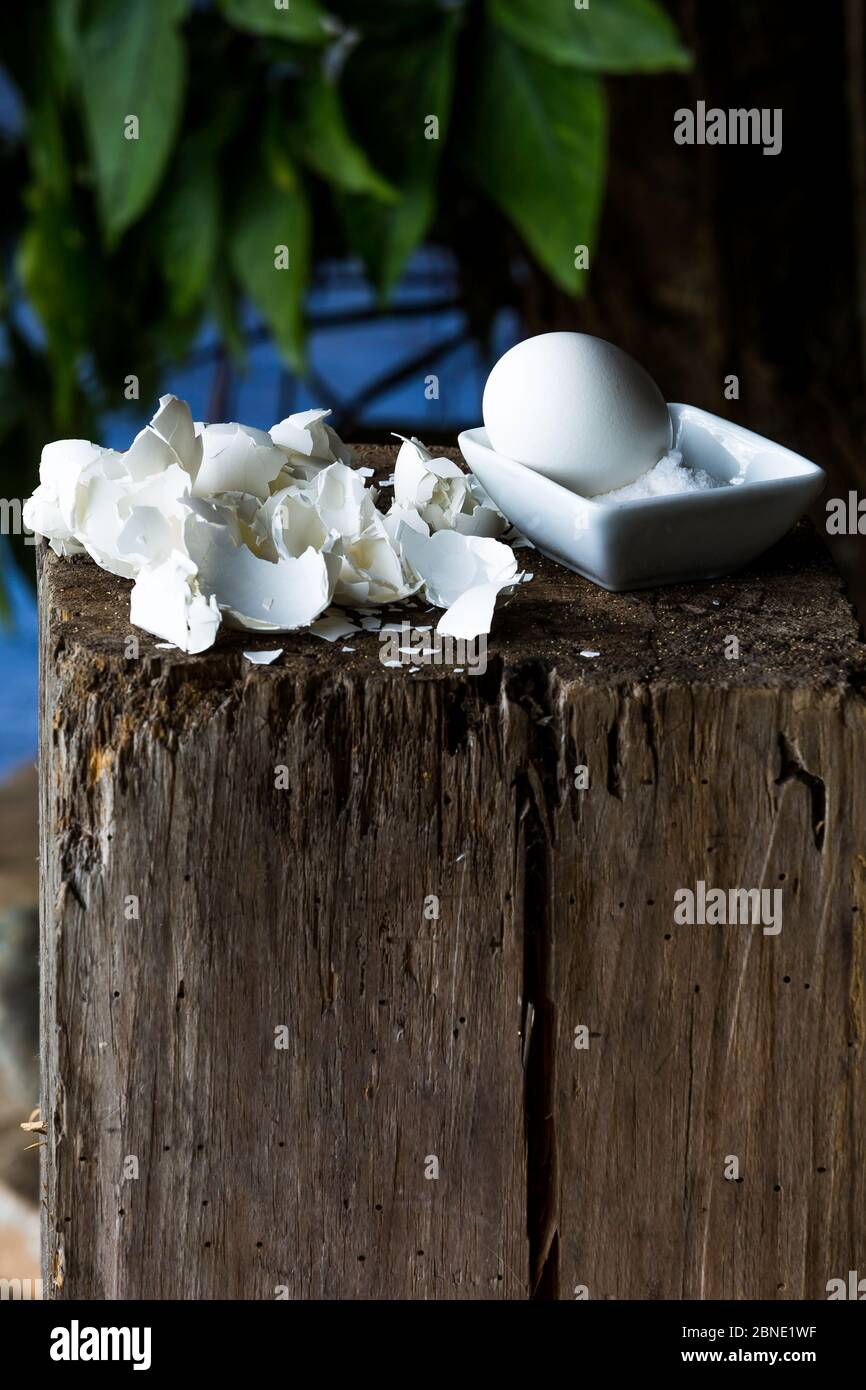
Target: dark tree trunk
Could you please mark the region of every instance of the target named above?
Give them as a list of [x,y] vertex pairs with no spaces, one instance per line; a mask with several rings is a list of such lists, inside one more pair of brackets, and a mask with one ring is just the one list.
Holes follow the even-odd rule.
[[[669,400],[688,401],[765,434],[812,458],[828,471],[831,497],[866,488],[866,173],[865,72],[861,0],[837,0],[797,20],[788,6],[751,3],[715,4],[671,0],[669,5],[695,58],[691,74],[607,80],[611,106],[611,146],[608,190],[587,300],[574,302],[531,272],[523,309],[529,333],[574,327],[615,341],[647,365]],[[702,100],[722,108],[782,108],[783,152],[773,157],[752,146],[680,146],[673,143],[674,112]],[[835,557],[849,579],[861,614],[866,612],[866,556],[861,536],[831,540]],[[739,377],[740,400],[725,399],[725,378]]]

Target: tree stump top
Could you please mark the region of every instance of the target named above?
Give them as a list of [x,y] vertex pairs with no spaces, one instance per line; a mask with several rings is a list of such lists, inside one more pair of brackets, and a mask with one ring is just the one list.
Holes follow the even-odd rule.
[[[729,577],[619,594],[609,593],[527,547],[516,551],[520,568],[533,574],[532,581],[499,600],[488,644],[488,664],[494,671],[512,671],[536,662],[565,680],[590,687],[639,684],[769,688],[861,688],[866,680],[866,650],[845,584],[810,523],[804,521],[755,563]],[[394,680],[407,672],[382,666],[378,632],[357,632],[331,644],[309,633],[259,634],[222,629],[214,649],[195,656],[159,647],[158,639],[138,630],[140,656],[149,679],[195,673],[201,689],[227,688],[239,678],[268,679],[280,674],[309,678],[338,670],[346,676]],[[133,630],[129,616],[130,583],[102,571],[85,556],[61,560],[44,547],[41,569],[41,610],[51,641],[68,651],[85,649],[99,663],[125,659],[125,646]],[[435,624],[441,611],[417,600],[378,609],[384,622]],[[358,462],[387,477],[397,449],[359,445]],[[252,667],[242,651],[279,647],[284,651],[273,665]],[[428,665],[411,676],[418,681],[454,678],[451,666]],[[731,660],[726,654],[726,637],[737,636],[740,657]],[[457,449],[441,450],[459,461]]]
[[[866,836],[866,652],[840,579],[811,527],[802,525],[751,568],[727,579],[615,596],[526,549],[517,553],[535,578],[497,608],[484,676],[440,666],[385,668],[375,631],[330,644],[311,634],[221,633],[213,650],[189,657],[138,631],[138,659],[130,659],[129,586],[83,558],[65,561],[42,549],[40,794],[43,1267],[47,1297],[67,1299],[542,1298],[817,1299],[865,1246],[866,865],[860,852]],[[675,907],[694,886],[772,909],[772,918],[684,919]],[[244,648],[284,648],[273,666],[250,666]],[[393,615],[419,626],[437,621],[421,604]],[[361,462],[388,466],[394,451],[361,450]]]

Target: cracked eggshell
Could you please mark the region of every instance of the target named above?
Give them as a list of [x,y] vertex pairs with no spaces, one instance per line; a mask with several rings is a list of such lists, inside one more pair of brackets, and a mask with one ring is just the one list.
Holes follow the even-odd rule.
[[335,430],[324,421],[332,413],[330,409],[316,408],[290,415],[273,426],[270,432],[273,442],[288,454],[291,462],[298,458],[315,462],[341,462],[351,466],[354,453],[341,439]]
[[418,440],[404,439],[397,457],[394,472],[394,507],[416,509],[432,530],[451,529],[464,506],[469,488],[468,476],[456,464],[444,457],[433,458]]
[[297,488],[299,495],[308,498],[326,527],[344,538],[354,539],[371,524],[376,513],[374,492],[365,485],[365,481],[356,471],[341,463],[335,463],[326,467],[310,482]]
[[558,332],[536,336],[514,346],[496,363],[488,379],[483,398],[484,423],[493,449],[579,494],[589,496],[629,484],[657,463],[671,446],[671,421],[663,395],[645,369],[618,347],[586,334]]
[[206,425],[201,429],[202,461],[195,479],[193,495],[202,498],[232,492],[251,494],[264,502],[270,494],[270,486],[285,466],[285,454],[274,445],[266,432],[235,423]]
[[118,480],[96,475],[87,484],[87,505],[76,536],[93,560],[104,569],[123,578],[133,578],[140,567],[132,558],[120,552],[119,541],[122,531],[119,508],[129,489],[129,480]]
[[252,526],[257,553],[266,558],[298,558],[307,548],[322,549],[328,538],[328,530],[310,499],[302,495],[294,488],[286,488],[275,493],[262,505]]
[[166,395],[160,398],[159,408],[150,423],[150,428],[171,446],[181,467],[195,480],[202,460],[203,443],[200,435],[196,430],[188,404],[173,395]]
[[472,475],[468,475],[456,464],[444,457],[434,458],[420,440],[396,434],[403,442],[396,461],[393,479],[395,497],[388,517],[406,517],[410,512],[419,516],[430,531],[453,529],[465,534],[492,538],[502,534],[508,527],[508,523]]
[[164,562],[173,550],[183,550],[183,528],[188,508],[191,477],[182,465],[174,463],[161,474],[147,478],[141,483],[130,486],[119,498],[117,504],[117,529],[114,540],[115,554],[122,559],[129,556],[137,569]]
[[162,564],[178,546],[181,538],[181,527],[167,518],[157,506],[135,506],[130,510],[129,515],[116,537],[115,546],[120,557],[127,556],[135,574],[145,567]]
[[427,537],[405,525],[400,529],[399,538],[405,559],[424,584],[429,601],[439,607],[448,608],[468,590],[481,585],[496,583],[503,587],[515,579],[518,563],[509,547],[493,539],[466,536],[456,531],[439,531]]
[[481,584],[467,590],[452,603],[437,624],[437,632],[442,636],[451,636],[458,639],[471,640],[490,631],[497,596],[501,590],[515,580],[511,579],[503,582],[497,581]]
[[334,596],[336,601],[351,604],[396,602],[417,591],[421,581],[406,573],[399,547],[393,539],[380,515],[375,512],[369,525],[356,536],[341,538],[342,567]]
[[25,505],[23,515],[25,523],[38,533],[50,539],[65,542],[75,537],[80,524],[81,484],[96,472],[115,477],[125,473],[121,454],[84,440],[70,439],[49,443],[42,450],[40,466],[40,485]]
[[51,549],[60,556],[84,553],[84,548],[74,535],[72,530],[66,523],[57,494],[49,484],[41,483],[36,488],[30,498],[26,500],[22,512],[23,524],[32,532],[48,539]]
[[283,648],[279,648],[268,650],[248,650],[243,652],[243,656],[254,665],[270,665],[280,657],[283,652]]
[[245,544],[237,542],[230,527],[206,520],[192,511],[185,524],[186,549],[196,569],[202,592],[215,598],[229,625],[260,631],[288,631],[307,626],[330,604],[340,565],[340,558],[309,548],[296,558],[282,558],[276,563],[258,557]]
[[[442,630],[468,636],[488,630],[498,589],[514,581],[516,562],[511,550],[490,535],[505,523],[476,482],[447,458],[434,458],[418,440],[405,441],[397,473],[397,495],[387,517],[377,507],[378,490],[365,484],[373,470],[348,467],[350,454],[319,411],[305,412],[275,426],[280,444],[263,431],[236,424],[194,425],[187,405],[168,395],[124,455],[81,440],[58,441],[43,450],[40,485],[25,505],[25,521],[61,554],[85,549],[102,568],[134,580],[132,622],[188,652],[201,652],[214,643],[220,622],[264,633],[308,627],[334,601],[349,605],[395,603],[423,589],[434,604],[448,609]],[[338,636],[358,629],[339,618]],[[335,628],[331,613],[321,629]]]
[[332,412],[328,409],[315,408],[288,416],[273,426],[270,431],[271,438],[275,444],[290,453],[328,462],[334,461],[325,420]]
[[195,565],[183,554],[174,552],[161,564],[140,572],[132,589],[130,615],[132,624],[168,641],[187,653],[197,653],[212,647],[221,621],[221,615],[215,598],[203,596],[197,581]]

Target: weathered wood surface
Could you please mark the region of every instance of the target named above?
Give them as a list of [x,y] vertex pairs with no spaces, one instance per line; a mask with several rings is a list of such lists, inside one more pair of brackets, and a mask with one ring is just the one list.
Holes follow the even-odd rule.
[[[45,1288],[61,1297],[298,1298],[570,1298],[584,1285],[592,1298],[815,1297],[866,1259],[864,1000],[866,654],[838,575],[806,525],[744,574],[723,581],[611,596],[527,550],[521,555],[536,577],[497,613],[485,676],[383,668],[376,634],[352,636],[350,654],[306,635],[262,640],[224,633],[215,651],[189,658],[140,633],[140,658],[127,660],[128,586],[83,561],[42,554],[42,1011]],[[711,887],[782,888],[784,923],[775,937],[754,926],[675,926],[673,893],[702,879]],[[286,648],[276,665],[252,668],[240,654],[252,645]],[[288,767],[290,791],[274,789],[275,766]],[[727,636],[740,638],[740,660],[724,658]],[[589,768],[590,790],[574,788],[576,766]],[[429,894],[441,899],[439,920],[424,918]],[[128,896],[139,898],[140,920],[124,919]],[[724,1176],[729,1155],[738,1157],[740,1182]],[[581,1025],[592,1034],[588,1051],[574,1046]]]

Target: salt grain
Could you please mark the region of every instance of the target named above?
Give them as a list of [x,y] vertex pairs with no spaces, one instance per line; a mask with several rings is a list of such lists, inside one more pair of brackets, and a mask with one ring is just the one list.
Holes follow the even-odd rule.
[[623,503],[655,497],[698,492],[717,488],[724,485],[702,469],[694,469],[684,462],[682,453],[673,449],[663,456],[656,465],[633,482],[617,489],[594,495],[592,501],[603,504],[617,506]]

